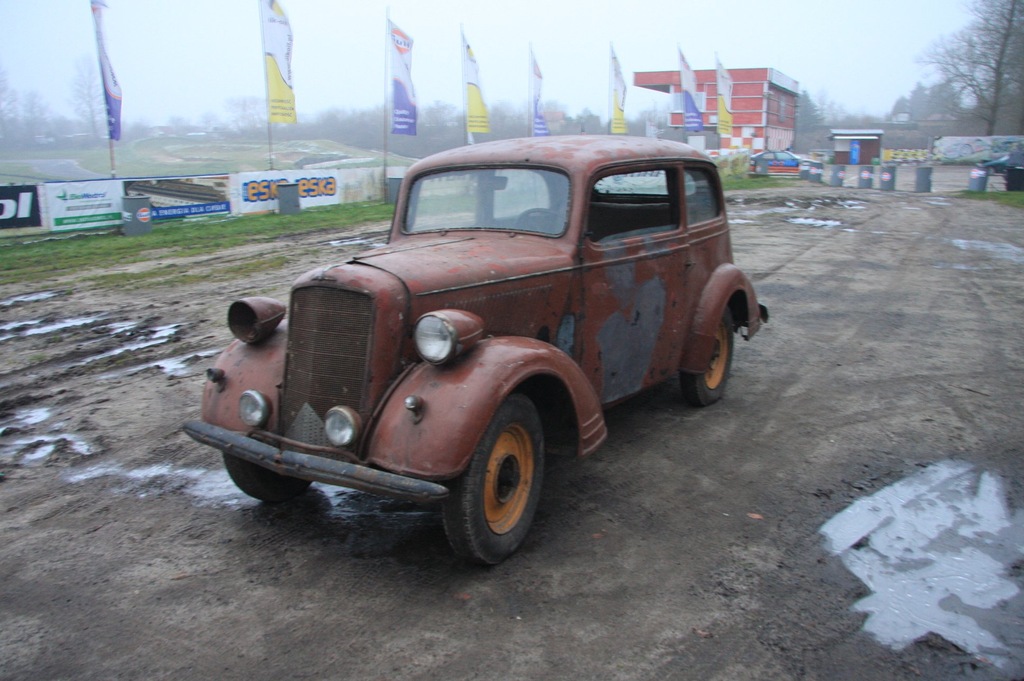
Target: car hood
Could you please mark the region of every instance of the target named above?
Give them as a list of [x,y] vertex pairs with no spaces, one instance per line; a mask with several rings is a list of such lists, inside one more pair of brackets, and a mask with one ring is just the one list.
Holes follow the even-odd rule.
[[389,273],[401,280],[413,296],[527,277],[574,267],[573,250],[563,240],[508,232],[482,234],[423,235],[405,239],[355,255],[344,265],[331,268],[333,277],[340,281],[346,279],[345,270],[354,275],[364,265]]

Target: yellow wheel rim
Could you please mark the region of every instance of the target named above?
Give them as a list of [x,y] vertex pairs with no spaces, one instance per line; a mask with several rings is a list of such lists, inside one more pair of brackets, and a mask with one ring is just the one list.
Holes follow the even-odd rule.
[[713,390],[717,389],[724,379],[726,370],[728,363],[729,341],[729,335],[731,331],[724,323],[720,323],[717,331],[714,349],[708,370],[705,375],[705,382],[708,389]]
[[501,433],[490,453],[484,483],[484,510],[487,523],[491,531],[497,534],[505,534],[514,528],[521,519],[529,498],[533,480],[534,466],[533,443],[526,429],[518,424],[512,424]]

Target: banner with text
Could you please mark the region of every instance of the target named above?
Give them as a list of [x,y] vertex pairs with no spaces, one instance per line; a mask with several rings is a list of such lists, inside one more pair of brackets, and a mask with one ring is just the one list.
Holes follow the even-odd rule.
[[267,171],[239,173],[231,177],[231,191],[234,213],[254,213],[278,210],[278,185],[284,183],[297,185],[300,207],[305,208],[379,199],[382,169],[378,168],[358,169],[309,169],[285,171]]
[[230,188],[230,176],[226,175],[169,178],[125,180],[123,196],[144,196],[150,198],[152,219],[163,220],[226,213],[231,211],[229,194]]
[[122,222],[122,211],[121,200],[123,188],[122,180],[110,180],[45,183],[44,188],[45,199],[48,207],[47,226],[55,231],[120,226]]
[[11,185],[9,186],[0,186],[0,229],[8,228],[35,227],[41,226],[41,219],[37,187],[26,185]]

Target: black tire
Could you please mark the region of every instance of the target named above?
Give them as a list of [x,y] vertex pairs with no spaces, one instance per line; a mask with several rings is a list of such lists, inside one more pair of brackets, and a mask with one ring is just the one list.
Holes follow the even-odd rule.
[[533,402],[524,395],[514,394],[508,397],[498,409],[477,446],[464,473],[450,484],[450,494],[444,505],[443,518],[447,537],[455,553],[468,561],[488,565],[500,563],[518,549],[526,537],[539,501],[543,478],[544,448],[542,424]]
[[734,327],[730,309],[725,307],[717,329],[715,346],[707,370],[701,374],[680,373],[680,381],[683,397],[690,405],[700,407],[708,406],[720,400],[724,394],[732,361],[734,342]]
[[310,481],[284,476],[245,460],[225,453],[223,459],[225,467],[229,475],[238,488],[248,495],[267,503],[278,503],[290,500],[304,493],[311,483]]

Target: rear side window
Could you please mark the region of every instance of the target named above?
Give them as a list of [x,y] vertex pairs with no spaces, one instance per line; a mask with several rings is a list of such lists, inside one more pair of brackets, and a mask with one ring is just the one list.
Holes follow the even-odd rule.
[[672,169],[656,169],[644,171],[616,174],[600,178],[592,187],[587,222],[587,234],[592,241],[601,242],[672,230],[678,226],[678,201],[675,178],[679,176]]
[[685,172],[685,193],[687,224],[692,225],[712,219],[720,215],[721,211],[717,190],[709,171],[699,168],[688,168]]

